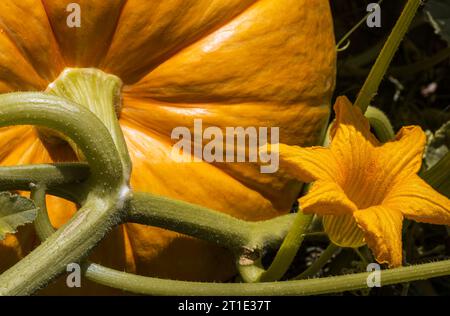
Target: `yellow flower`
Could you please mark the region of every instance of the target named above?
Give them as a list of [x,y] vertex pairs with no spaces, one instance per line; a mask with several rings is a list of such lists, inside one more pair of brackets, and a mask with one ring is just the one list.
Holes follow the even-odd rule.
[[299,199],[302,212],[309,214],[313,213],[324,216],[324,227],[333,242],[343,247],[357,247],[367,243],[380,263],[388,263],[390,267],[402,265],[402,223],[404,218],[427,223],[450,225],[450,200],[437,192],[417,175],[421,166],[426,137],[421,128],[416,126],[408,126],[401,129],[394,140],[381,145],[371,132],[369,124],[359,108],[353,106],[346,97],[339,97],[335,105],[336,122],[331,132],[331,143],[329,148],[319,147],[302,148],[296,146],[280,145],[280,162],[282,167],[300,180],[306,182],[314,182],[308,194]]

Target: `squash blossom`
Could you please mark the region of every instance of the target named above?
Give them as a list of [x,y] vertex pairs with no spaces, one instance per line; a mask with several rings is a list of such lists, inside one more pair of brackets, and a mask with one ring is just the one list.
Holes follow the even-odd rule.
[[339,97],[335,103],[336,120],[331,130],[331,143],[329,148],[319,147],[300,148],[296,146],[280,145],[280,165],[303,182],[314,182],[307,194],[299,199],[301,210],[307,214],[317,214],[323,216],[324,228],[333,243],[343,247],[358,247],[367,243],[379,263],[386,263],[393,267],[402,265],[402,223],[404,218],[426,223],[450,225],[450,200],[437,192],[417,175],[422,163],[422,157],[427,137],[419,126],[404,126],[392,141],[381,144],[371,132],[368,120],[363,115],[360,109],[352,105],[346,97]]
[[[194,119],[201,119],[205,126],[215,126],[224,131],[226,127],[280,127],[280,142],[294,145],[311,146],[319,140],[327,124],[335,78],[335,44],[331,12],[328,0],[191,0],[146,1],[142,0],[79,0],[81,19],[80,27],[69,27],[67,7],[72,0],[0,0],[0,92],[56,90],[54,85],[66,68],[95,69],[118,78],[123,84],[116,113],[132,162],[131,186],[133,190],[149,192],[205,206],[245,220],[262,220],[288,213],[302,186],[295,178],[279,174],[261,174],[257,163],[178,163],[171,159],[172,146],[171,131],[177,127],[193,127]],[[113,230],[93,253],[91,260],[110,267],[140,274],[186,280],[221,281],[229,279],[235,273],[233,257],[220,247],[167,230],[130,223]],[[0,165],[34,164],[76,160],[77,156],[65,142],[51,141],[42,130],[27,126],[0,128]],[[0,243],[0,272],[32,250],[39,242],[30,225]],[[76,206],[57,197],[48,197],[49,216],[54,227],[60,227],[75,213]],[[78,84],[65,89],[70,82],[65,82],[64,91],[72,89],[90,103],[97,97],[81,79]],[[99,294],[93,287],[83,286],[81,291]],[[99,80],[97,92],[106,92]]]

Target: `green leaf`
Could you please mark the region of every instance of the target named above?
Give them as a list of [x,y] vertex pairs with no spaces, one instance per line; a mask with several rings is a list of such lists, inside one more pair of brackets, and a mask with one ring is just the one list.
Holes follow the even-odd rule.
[[425,9],[426,7],[426,13],[430,22],[434,28],[436,33],[442,35],[440,36],[450,44],[450,0],[429,0],[426,4]]
[[31,200],[16,194],[12,194],[9,192],[0,192],[0,240],[3,240],[6,236],[6,234],[12,234],[17,232],[17,227],[33,222],[37,215],[38,208],[35,205]]

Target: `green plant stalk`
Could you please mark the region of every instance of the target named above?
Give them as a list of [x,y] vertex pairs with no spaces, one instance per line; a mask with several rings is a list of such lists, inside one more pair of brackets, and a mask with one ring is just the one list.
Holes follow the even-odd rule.
[[[127,147],[118,119],[122,105],[121,91],[122,87],[122,82],[119,77],[109,74],[95,68],[66,68],[55,81],[50,84],[45,92],[61,97],[74,102],[88,109],[98,117],[107,128],[113,140],[122,161],[124,176],[128,182],[132,167]],[[74,150],[81,159],[83,155],[75,145],[69,140]]]
[[30,183],[46,185],[48,193],[79,203],[85,199],[87,189],[84,182],[89,177],[90,173],[89,166],[85,163],[58,163],[56,164],[38,164],[34,165],[4,166],[0,167],[0,191],[17,190],[21,190],[26,191],[30,190]]
[[329,245],[324,251],[321,255],[313,264],[300,274],[296,277],[293,279],[298,280],[299,280],[314,276],[315,275],[321,270],[338,250],[340,250],[340,247],[332,243],[329,244]]
[[231,248],[237,249],[242,246],[249,243],[253,223],[242,221],[225,214],[221,213],[214,214],[208,209],[182,202],[172,201],[168,198],[142,193],[135,193],[130,203],[128,219],[131,222],[152,226],[163,227],[186,234],[189,234],[195,231],[197,237],[206,240],[220,240],[222,245],[227,245]]
[[160,227],[189,235],[224,246],[233,251],[238,256],[242,254],[242,251],[247,252],[252,250],[256,251],[279,246],[292,224],[292,219],[293,215],[286,215],[265,221],[255,222],[249,222],[238,219],[223,213],[185,202],[173,200],[168,198],[147,193],[134,193],[129,202],[126,220],[136,223]]
[[86,157],[86,159],[91,171],[91,175],[90,180],[93,186],[96,186],[102,189],[109,188],[119,183],[123,183],[122,167],[121,160],[118,154],[113,141],[108,131],[100,120],[87,109],[77,104],[62,98],[42,93],[11,93],[9,94],[0,95],[0,127],[12,125],[32,125],[41,126],[64,133],[76,143]]
[[261,275],[260,280],[262,282],[266,282],[275,281],[281,279],[287,271],[299,249],[305,237],[305,233],[311,223],[313,216],[304,214],[299,210],[296,214],[291,229],[284,240],[276,256],[268,269]]
[[107,201],[103,198],[99,199],[90,198],[69,222],[51,236],[43,243],[18,263],[0,276],[0,295],[31,295],[65,270],[68,264],[82,260],[88,253],[104,236],[110,229],[120,221],[120,217],[117,213],[118,208],[115,207],[115,201]]
[[31,193],[30,197],[35,203],[39,207],[39,211],[34,223],[35,230],[38,236],[41,241],[45,241],[49,237],[56,231],[51,224],[49,216],[47,211],[46,200],[46,189],[45,185],[36,184],[38,185],[32,185]]
[[[111,269],[96,264],[92,264],[86,267],[86,276],[100,284],[136,293],[149,295],[200,296],[263,296],[316,295],[363,289],[367,289],[367,279],[372,275],[368,273],[359,273],[340,276],[290,281],[258,283],[209,283],[176,281],[135,275]],[[450,275],[450,260],[391,269],[381,271],[381,286],[427,279],[441,276]]]
[[[231,226],[228,224],[223,227],[216,224],[228,221],[232,222],[233,230],[238,231],[246,222],[241,221],[220,213],[214,211],[210,211],[203,213],[199,216],[186,217],[186,211],[194,213],[196,210],[195,206],[179,201],[174,201],[170,199],[162,197],[156,197],[142,193],[137,193],[135,196],[139,201],[131,202],[130,219],[136,222],[157,224],[168,229],[176,230],[183,226],[180,230],[196,237],[197,227],[201,228],[202,233],[197,235],[197,237],[206,237],[206,239],[212,241],[219,240],[219,244],[226,246],[229,239],[226,235],[226,230],[210,235],[208,233],[209,229],[206,224],[211,222],[214,226],[213,230],[227,229]],[[115,271],[109,276],[110,270],[97,265],[94,265],[86,271],[86,277],[95,280],[101,280],[104,284],[130,290],[125,283],[123,288],[118,285],[124,280],[112,280],[116,277],[124,278],[137,277],[140,281],[142,277],[129,275],[124,275]],[[50,173],[56,171],[53,165],[43,165],[38,168],[29,170],[27,166],[21,167],[6,167],[13,169],[18,168],[27,171],[17,177],[18,181],[21,185],[29,183],[32,178],[36,183],[43,178],[40,176],[46,174],[46,169]],[[270,220],[266,222],[259,223],[265,225],[267,229],[263,229],[264,234],[278,236],[278,240],[282,240],[282,233],[276,232],[287,231],[294,215],[288,215],[284,218]],[[138,286],[136,291],[140,293],[143,291],[148,294],[152,294],[152,287],[142,290],[142,286]],[[242,235],[241,240],[246,240],[246,235],[249,229],[244,229],[235,235]],[[58,179],[57,177],[51,177],[58,182],[65,183],[71,179],[71,177]],[[277,228],[277,223],[271,221],[280,221],[284,220],[284,227]],[[157,199],[155,203],[147,204],[148,200],[153,198]],[[156,220],[143,218],[155,216]],[[299,290],[297,294],[305,294],[303,290]],[[164,209],[172,210],[166,214]],[[176,220],[183,217],[183,222]],[[85,167],[74,165],[75,168]],[[69,169],[73,167],[69,166],[65,167]],[[162,290],[157,287],[158,292]],[[442,171],[436,174],[441,175]],[[442,179],[449,179],[444,176]],[[177,211],[185,214],[178,214]],[[172,217],[166,220],[165,217]],[[0,172],[4,169],[0,167]],[[30,176],[30,180],[25,178]],[[155,280],[160,282],[160,278]],[[170,286],[171,281],[167,281]],[[160,214],[153,215],[155,212]],[[432,184],[434,182],[427,180]],[[272,246],[277,247],[274,243]],[[141,205],[144,209],[140,209]],[[444,163],[444,160],[439,163]],[[10,189],[17,189],[13,187]]]
[[[247,283],[251,283],[260,282],[260,277],[264,274],[266,270],[264,268],[260,259],[256,260],[252,260],[249,264],[242,264],[246,262],[244,261],[237,261],[236,265],[238,269],[239,275],[243,282]],[[238,277],[237,282],[241,281]]]
[[81,208],[69,222],[23,259],[0,276],[0,295],[24,295],[31,294],[46,284],[66,269],[67,264],[78,261],[82,258],[100,241],[110,228],[120,221],[120,211],[127,196],[129,186],[124,182],[121,160],[108,131],[97,117],[88,110],[64,99],[40,93],[14,93],[0,96],[0,127],[11,125],[32,125],[43,126],[63,133],[72,139],[83,152],[91,168],[91,176],[88,180],[91,190]]
[[[278,248],[292,225],[294,214],[285,215],[269,220],[258,222],[248,222],[240,220],[225,214],[188,203],[146,193],[135,193],[128,203],[128,215],[123,219],[136,223],[155,226],[187,234],[219,245],[230,249],[236,256],[238,262],[246,262],[255,255],[259,256],[265,249]],[[45,203],[45,187],[36,185],[32,191],[32,198],[41,209],[35,223],[36,230],[41,240],[48,238],[54,231],[47,214]],[[95,282],[97,277],[95,271],[85,276]],[[245,271],[253,266],[241,266]],[[86,262],[85,265],[89,267],[92,263]]]
[[395,25],[382,50],[370,72],[363,86],[358,95],[354,105],[360,107],[363,112],[364,113],[378,90],[380,84],[395,54],[415,15],[422,2],[421,0],[408,0],[408,1]]
[[80,183],[88,178],[90,174],[89,166],[85,163],[69,163],[42,164],[11,166],[2,166],[0,169],[0,190],[11,190],[8,188],[26,189],[30,183],[44,183],[48,186],[57,186],[72,183]]
[[[261,222],[245,222],[224,214],[179,201],[174,201],[167,198],[144,193],[136,193],[129,202],[128,220],[143,224],[153,224],[159,227],[185,233],[231,249],[238,256],[238,260],[251,260],[244,256],[250,256],[251,252],[262,253],[262,250],[271,247],[277,247],[282,241],[292,222],[292,214]],[[47,212],[45,198],[45,186],[36,186],[32,192],[32,198],[40,210],[34,224],[39,238],[43,241],[52,235],[55,231],[50,222]],[[86,261],[84,264],[86,272],[85,277],[95,282],[102,275],[98,275],[97,271],[103,271],[103,267]],[[250,275],[252,272],[245,269],[257,270],[255,265],[243,267]],[[92,271],[92,267],[98,268]],[[229,236],[230,231],[234,232]]]
[[[151,295],[208,296],[259,296],[306,295],[326,294],[367,288],[367,279],[371,273],[362,273],[331,277],[292,281],[257,283],[210,283],[178,281],[147,277],[127,273],[104,267],[98,264],[86,262],[83,270],[86,278],[103,285],[135,293]],[[404,267],[381,271],[381,285],[387,285],[401,283],[441,276],[450,275],[450,260],[430,263],[414,266]],[[37,220],[42,222],[36,227],[41,231],[40,236],[45,239],[51,232],[52,228],[47,217],[43,216]],[[45,211],[45,199],[36,199],[36,204]],[[141,217],[150,212],[144,211],[138,216]],[[326,262],[324,255],[318,260]],[[138,207],[141,203],[136,203],[134,207]],[[334,253],[332,248],[328,253]],[[133,213],[140,211],[134,209]]]
[[[239,252],[243,247],[250,248],[275,248],[279,246],[292,225],[294,214],[289,214],[264,221],[256,222],[247,222],[217,211],[182,201],[148,193],[134,192],[127,205],[127,214],[123,216],[126,221],[168,229],[209,241]],[[0,167],[0,190],[16,190],[33,191],[30,183],[40,184],[45,187],[48,192],[60,197],[66,197],[66,192],[50,188],[54,185],[65,186],[72,189],[84,182],[89,174],[88,166],[83,163],[66,163],[54,165],[50,164],[24,166]],[[77,202],[82,201],[82,196],[73,193],[70,201]]]
[[[429,57],[424,59],[407,65],[401,66],[395,66],[388,69],[387,74],[396,77],[402,77],[413,76],[418,73],[432,69],[435,66],[447,60],[450,56],[450,47],[448,47],[443,49],[437,53]],[[369,70],[365,68],[361,68],[362,63],[365,59],[366,55],[362,54],[360,58],[353,58],[346,61],[340,69],[343,69],[342,74],[347,77],[366,77]],[[378,52],[381,48],[375,47],[369,51],[367,55]],[[359,59],[361,58],[361,62]]]

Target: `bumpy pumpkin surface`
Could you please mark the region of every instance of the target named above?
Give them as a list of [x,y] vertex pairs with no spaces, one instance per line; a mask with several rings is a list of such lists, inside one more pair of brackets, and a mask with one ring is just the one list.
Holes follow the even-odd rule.
[[[151,192],[202,205],[248,220],[261,220],[288,212],[300,189],[300,184],[283,173],[261,174],[258,166],[244,163],[235,164],[177,163],[170,158],[173,142],[170,137],[172,129],[179,126],[192,127],[194,118],[203,119],[203,126],[255,126],[280,127],[280,141],[285,144],[308,146],[318,141],[329,115],[329,103],[335,79],[335,53],[332,21],[328,0],[150,0],[79,0],[81,11],[81,28],[68,28],[66,21],[68,14],[66,7],[73,0],[1,0],[0,5],[0,93],[31,90],[43,91],[67,67],[95,67],[119,77],[124,81],[123,102],[120,121],[133,163],[132,186],[134,190]],[[111,232],[94,253],[93,260],[108,266],[141,274],[188,280],[225,280],[233,275],[233,263],[226,251],[208,243],[165,230],[133,224],[126,224]],[[74,160],[75,156],[68,145],[45,143],[32,126],[0,128],[0,165],[12,165]],[[26,227],[0,243],[0,270],[5,269],[25,255],[38,243],[32,227]],[[53,225],[58,228],[74,214],[76,208],[70,203],[54,197],[48,197],[49,211]]]

